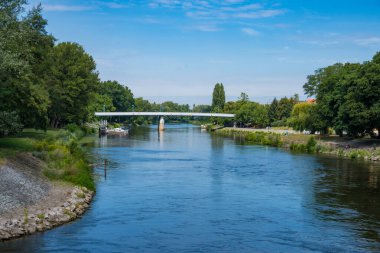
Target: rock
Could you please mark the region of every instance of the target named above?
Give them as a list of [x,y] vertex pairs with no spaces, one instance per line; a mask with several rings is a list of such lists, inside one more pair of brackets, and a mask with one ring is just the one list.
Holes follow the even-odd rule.
[[32,226],[28,227],[28,230],[27,230],[29,234],[31,234],[35,233],[37,229],[36,230],[36,226]]
[[93,195],[93,192],[88,190],[84,187],[75,187],[72,191],[67,193],[67,198],[64,203],[57,207],[37,211],[28,215],[28,222],[24,223],[25,216],[17,217],[20,219],[14,219],[8,220],[4,219],[0,219],[0,241],[18,237],[23,235],[35,233],[37,231],[43,231],[72,220],[85,212],[88,207]]

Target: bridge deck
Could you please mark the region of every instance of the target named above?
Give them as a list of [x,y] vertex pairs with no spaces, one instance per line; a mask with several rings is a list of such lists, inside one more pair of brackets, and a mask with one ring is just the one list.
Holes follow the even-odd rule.
[[205,113],[185,112],[95,112],[95,116],[176,116],[197,117],[215,117],[230,118],[234,118],[235,116],[234,114],[214,113]]

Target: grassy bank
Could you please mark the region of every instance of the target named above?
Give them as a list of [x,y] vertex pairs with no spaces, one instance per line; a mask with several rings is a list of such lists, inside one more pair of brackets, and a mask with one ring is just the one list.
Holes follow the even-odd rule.
[[343,139],[335,137],[315,135],[293,134],[285,134],[263,131],[256,131],[258,130],[251,131],[244,129],[225,128],[216,131],[215,134],[226,136],[238,135],[242,136],[247,143],[277,147],[285,148],[297,152],[313,154],[325,154],[334,155],[340,157],[346,157],[352,159],[362,159],[376,161],[380,161],[380,151],[379,142],[375,140],[371,141],[367,139],[367,144],[360,147],[353,146],[354,141]]
[[6,158],[13,156],[21,152],[30,152],[35,156],[39,158],[45,162],[44,173],[49,179],[64,181],[72,183],[76,185],[84,186],[91,190],[95,188],[91,169],[89,165],[89,160],[88,155],[85,149],[81,144],[90,141],[85,137],[85,131],[77,127],[73,126],[65,130],[56,130],[40,131],[29,129],[25,130],[17,136],[0,138],[0,161],[4,162]]

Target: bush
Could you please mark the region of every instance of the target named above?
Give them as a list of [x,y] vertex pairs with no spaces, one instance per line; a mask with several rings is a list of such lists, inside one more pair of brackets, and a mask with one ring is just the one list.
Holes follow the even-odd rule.
[[15,112],[10,112],[0,111],[0,136],[3,136],[10,135],[18,133],[22,131],[23,126],[20,121],[18,114]]
[[269,133],[261,132],[252,132],[245,135],[245,140],[251,143],[265,145],[277,147],[281,147],[283,144],[282,139],[280,134]]
[[349,154],[348,156],[352,159],[362,158],[362,159],[367,156],[371,156],[371,153],[369,151],[363,150],[352,150]]
[[296,143],[292,142],[290,145],[290,150],[300,152],[307,152],[307,146],[304,144]]
[[316,153],[317,149],[316,150],[317,143],[314,137],[312,135],[308,140],[306,146],[306,151],[309,153]]
[[84,186],[92,190],[95,188],[93,179],[91,169],[88,165],[87,155],[84,149],[79,145],[78,141],[77,132],[81,135],[83,134],[82,129],[72,125],[67,127],[71,133],[62,135],[62,138],[58,139],[47,139],[40,141],[35,145],[36,147],[35,155],[45,161],[47,165],[44,171],[44,174],[51,179],[56,180],[61,180],[73,183],[74,184]]

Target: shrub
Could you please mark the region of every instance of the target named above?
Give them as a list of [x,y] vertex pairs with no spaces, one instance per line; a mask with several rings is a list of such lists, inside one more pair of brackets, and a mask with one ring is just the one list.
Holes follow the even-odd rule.
[[[76,134],[78,132],[78,128],[71,126],[68,127],[73,131],[70,135],[64,134],[62,139],[47,139],[40,141],[36,144],[36,150],[34,153],[40,158],[44,160],[47,164],[44,173],[46,176],[54,180],[62,180],[86,187],[92,190],[95,188],[91,169],[88,164],[87,154],[83,148],[78,143],[78,138]],[[79,128],[79,130],[82,134],[83,132]]]
[[309,153],[314,153],[318,150],[316,150],[317,143],[314,137],[312,135],[308,140],[306,146],[306,151]]

